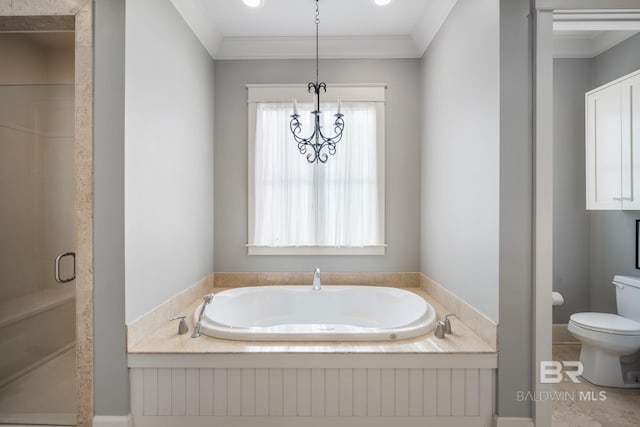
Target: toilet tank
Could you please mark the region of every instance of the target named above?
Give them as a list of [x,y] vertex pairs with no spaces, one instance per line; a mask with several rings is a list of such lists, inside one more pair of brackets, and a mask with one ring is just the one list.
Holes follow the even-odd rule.
[[616,286],[616,291],[617,311],[620,316],[640,322],[640,277],[628,276],[615,276],[612,283]]

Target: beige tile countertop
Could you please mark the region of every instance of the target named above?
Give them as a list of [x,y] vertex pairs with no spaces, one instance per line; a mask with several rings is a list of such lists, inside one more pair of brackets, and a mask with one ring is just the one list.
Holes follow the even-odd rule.
[[[408,354],[495,354],[496,350],[489,345],[458,319],[451,318],[453,332],[444,339],[435,338],[433,331],[420,337],[396,341],[358,342],[263,342],[235,341],[214,338],[204,335],[198,338],[191,338],[193,314],[202,300],[198,298],[183,311],[189,321],[190,332],[185,335],[177,335],[178,322],[165,322],[149,336],[135,343],[130,343],[128,350],[129,354],[239,354],[272,353],[296,353],[300,354],[317,353],[327,353]],[[424,297],[435,309],[439,318],[446,314],[444,308],[425,292],[418,288],[403,288]],[[226,288],[214,288],[214,294]]]

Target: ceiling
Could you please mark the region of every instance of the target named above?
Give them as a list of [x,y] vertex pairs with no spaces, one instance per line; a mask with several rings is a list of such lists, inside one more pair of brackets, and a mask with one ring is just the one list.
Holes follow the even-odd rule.
[[[241,0],[172,0],[173,4],[214,59],[284,58],[312,58],[315,54],[315,0],[265,0],[263,6],[256,8],[246,7]],[[458,0],[394,0],[389,5],[381,7],[374,4],[372,0],[320,0],[320,56],[325,58],[420,58]]]
[[632,36],[640,31],[640,11],[612,11],[594,10],[577,13],[573,11],[558,12],[554,13],[554,56],[558,58],[592,58]]

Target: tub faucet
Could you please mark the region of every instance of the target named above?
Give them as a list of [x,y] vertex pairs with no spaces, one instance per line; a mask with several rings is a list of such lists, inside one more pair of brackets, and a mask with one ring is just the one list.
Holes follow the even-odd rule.
[[435,332],[435,336],[438,338],[444,339],[446,335],[452,333],[451,323],[448,317],[457,316],[454,314],[448,314],[441,319],[437,321]]
[[196,338],[200,336],[201,322],[206,308],[209,303],[211,303],[213,296],[212,294],[208,294],[203,297],[203,301],[202,308],[200,312],[198,317],[197,322],[194,328],[194,332],[192,333],[191,338]]
[[318,268],[316,268],[313,275],[312,288],[314,290],[321,290],[321,284],[320,273],[320,269]]

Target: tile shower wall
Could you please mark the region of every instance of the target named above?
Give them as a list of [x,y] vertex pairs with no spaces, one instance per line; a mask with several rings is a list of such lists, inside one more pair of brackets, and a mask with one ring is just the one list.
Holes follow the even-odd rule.
[[[0,358],[0,386],[22,376],[75,343],[75,282],[61,286],[54,281],[53,266],[56,255],[65,252],[75,252],[74,115],[73,33],[58,33],[53,35],[0,33],[0,57],[12,57],[8,65],[0,68],[0,172],[0,197],[3,203],[0,212],[0,272],[0,351],[5,357]],[[62,263],[62,277],[72,276],[71,263]],[[44,40],[49,36],[56,40],[56,48]]]
[[57,254],[67,251],[74,251],[74,131],[74,104],[73,73],[65,62],[52,59],[58,54],[73,65],[73,34],[66,36],[67,47],[52,49],[38,39],[4,32],[0,37],[0,55],[13,58],[8,67],[0,67],[0,138],[3,142],[0,148],[0,169],[4,178],[0,180],[0,194],[4,203],[0,215],[0,229],[5,233],[0,241],[0,270],[3,276],[0,288],[0,300],[55,287],[51,267]]

